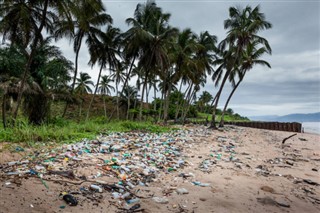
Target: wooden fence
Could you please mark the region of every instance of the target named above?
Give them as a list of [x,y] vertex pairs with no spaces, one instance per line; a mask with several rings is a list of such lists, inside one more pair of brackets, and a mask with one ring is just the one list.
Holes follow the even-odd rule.
[[225,124],[240,126],[247,127],[262,129],[275,130],[281,131],[296,132],[302,132],[302,124],[300,123],[294,122],[290,123],[282,122],[225,122]]

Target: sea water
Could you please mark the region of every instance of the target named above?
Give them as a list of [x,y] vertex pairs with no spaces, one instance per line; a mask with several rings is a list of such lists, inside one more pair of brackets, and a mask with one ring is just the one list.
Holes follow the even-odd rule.
[[302,125],[302,127],[305,133],[313,133],[320,134],[320,122],[303,122]]

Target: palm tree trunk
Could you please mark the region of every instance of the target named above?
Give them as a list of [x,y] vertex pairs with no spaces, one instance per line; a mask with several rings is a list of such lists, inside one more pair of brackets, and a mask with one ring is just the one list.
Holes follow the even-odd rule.
[[3,127],[5,130],[7,126],[6,125],[6,94],[3,95],[2,111],[2,117],[3,123]]
[[72,89],[71,92],[73,93],[75,86],[76,80],[78,69],[78,60],[79,54],[81,47],[83,35],[81,35],[80,42],[78,46],[76,51],[75,62],[75,67],[73,79],[72,85]]
[[[212,101],[209,108],[210,109],[213,105],[217,97],[217,93],[216,95]],[[206,119],[206,123],[205,126],[206,126],[209,120],[209,115],[207,115]],[[207,113],[208,114],[208,113],[207,109],[205,113]]]
[[141,122],[142,120],[142,111],[143,107],[144,93],[146,89],[148,77],[148,72],[150,71],[146,71],[145,80],[143,85],[141,98],[140,103],[139,119]]
[[107,118],[107,114],[106,105],[106,99],[105,101],[106,97],[103,95],[104,108],[105,120]]
[[182,119],[183,123],[184,123],[188,112],[190,107],[192,97],[195,91],[195,87],[193,87],[193,83],[191,88],[190,88],[188,96],[186,97],[186,101],[183,109],[184,109],[182,113]]
[[222,113],[221,118],[219,125],[219,127],[223,127],[224,125],[224,116],[228,105],[234,93],[242,81],[244,79],[242,78],[241,77],[233,89],[229,96],[225,105]]
[[41,33],[44,27],[48,6],[49,0],[45,0],[44,5],[42,17],[40,26],[39,27],[35,34],[35,37],[33,43],[31,47],[31,52],[28,59],[23,75],[23,77],[18,91],[17,104],[13,114],[13,126],[15,125],[15,121],[17,117],[19,108],[21,104],[22,100],[22,97],[23,89],[25,85],[29,71],[36,49],[36,47],[41,36]]
[[[178,103],[177,105],[175,117],[175,122],[177,122],[178,116],[180,111],[181,105],[182,103]],[[184,99],[187,91],[189,91],[191,84],[188,85],[190,86],[188,86],[186,91],[183,95],[182,99],[183,105],[184,103]],[[181,93],[182,87],[182,82],[181,80],[179,91],[179,93]]]
[[170,99],[171,89],[172,85],[173,84],[169,83],[167,92],[166,97],[164,109],[164,124],[167,124],[168,116],[169,105]]
[[[128,74],[127,73],[126,79],[124,83],[123,87],[121,91],[121,95],[122,94],[128,83],[132,70],[136,57],[135,55],[131,63]],[[110,115],[108,121],[109,122],[113,116],[114,112],[115,112],[116,108],[113,108],[113,110]]]
[[130,94],[128,98],[127,105],[128,105],[127,108],[126,120],[129,120],[129,116],[130,104]]
[[89,117],[90,112],[92,105],[94,99],[97,92],[97,91],[99,84],[101,75],[103,68],[103,63],[100,68],[99,74],[98,76],[97,83],[95,87],[94,93],[91,99],[87,113],[86,120],[87,121]]
[[[137,103],[138,99],[136,97],[134,100],[134,109],[136,109],[137,105]],[[130,120],[134,120],[134,118],[135,114],[133,112],[132,115],[132,119]]]
[[[73,79],[71,91],[71,94],[73,94],[75,86],[76,80],[78,69],[78,60],[79,54],[81,47],[83,35],[81,35],[80,42],[77,48],[76,52],[75,63],[75,67]],[[65,117],[66,112],[69,105],[68,101],[65,106],[64,111],[62,117]]]
[[79,107],[79,118],[81,121],[82,111],[82,102],[83,104],[82,100]]
[[117,119],[119,120],[120,119],[119,106],[119,95],[120,95],[118,91],[118,86],[119,82],[117,83],[116,84],[116,97],[117,111]]
[[226,72],[219,89],[218,94],[217,92],[215,103],[213,109],[212,115],[212,119],[211,124],[209,128],[216,129],[215,122],[216,111],[220,97],[221,94],[226,81],[227,81],[227,79],[230,73],[230,71],[228,71]]
[[154,105],[153,108],[154,106],[154,111],[156,111],[156,101],[157,97],[156,90],[156,83],[153,85],[154,89],[153,87],[154,93]]
[[188,105],[189,101],[190,98],[193,91],[193,83],[191,83],[188,91],[187,96],[185,96],[185,99],[183,101],[183,106],[181,114],[182,122],[184,122],[185,121],[186,109]]
[[159,119],[157,120],[161,120],[161,118],[162,112],[161,114],[163,102],[164,96],[164,91],[162,91],[160,103],[159,110]]

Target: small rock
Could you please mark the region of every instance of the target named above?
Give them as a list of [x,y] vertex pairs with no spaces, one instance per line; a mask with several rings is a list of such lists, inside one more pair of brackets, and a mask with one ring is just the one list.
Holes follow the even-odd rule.
[[266,192],[273,193],[275,193],[275,191],[272,187],[266,186],[262,186],[260,189]]
[[199,198],[199,200],[204,202],[205,201],[208,199],[204,198]]

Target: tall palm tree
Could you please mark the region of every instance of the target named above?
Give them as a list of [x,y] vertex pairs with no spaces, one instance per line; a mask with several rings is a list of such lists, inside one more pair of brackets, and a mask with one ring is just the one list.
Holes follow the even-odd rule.
[[144,72],[144,79],[140,103],[140,108],[139,119],[142,120],[142,112],[144,96],[150,74],[150,72],[158,72],[160,73],[166,71],[169,67],[169,60],[166,47],[170,38],[177,33],[177,29],[169,27],[168,22],[171,15],[167,13],[163,13],[161,8],[157,6],[155,2],[151,0],[149,0],[144,4],[138,4],[134,14],[134,18],[130,18],[126,20],[128,24],[132,26],[129,32],[131,33],[130,37],[137,42],[139,48],[135,50],[139,51],[139,61],[138,66],[141,67]]
[[[73,49],[75,53],[75,67],[74,74],[71,86],[71,93],[73,93],[75,86],[76,80],[78,73],[78,59],[80,50],[82,45],[82,41],[85,39],[87,44],[90,45],[90,41],[94,40],[96,36],[97,36],[103,33],[100,28],[107,24],[111,24],[113,20],[112,20],[111,16],[105,13],[105,8],[101,0],[80,0],[75,2],[70,8],[70,12],[72,15],[72,21],[61,21],[57,23],[55,30],[55,35],[56,39],[67,37],[72,41],[73,39]],[[64,115],[66,112],[68,107],[67,103],[64,110]]]
[[241,59],[241,65],[237,71],[239,78],[237,83],[233,82],[235,77],[232,76],[233,84],[233,89],[230,94],[225,104],[224,108],[222,112],[221,119],[219,124],[220,128],[224,126],[224,115],[227,109],[229,103],[234,93],[240,84],[243,80],[247,71],[249,71],[254,67],[252,66],[259,65],[266,66],[271,69],[271,65],[266,61],[260,59],[261,56],[266,53],[271,55],[271,53],[267,48],[259,46],[259,42],[255,41],[253,43],[249,43],[247,46],[246,50],[242,52]]
[[[92,93],[92,90],[90,86],[94,87],[94,85],[93,81],[90,80],[91,78],[88,73],[84,73],[80,72],[80,74],[79,78],[75,79],[77,80],[76,82],[75,93],[79,95],[81,97],[85,94]],[[82,99],[79,108],[79,114],[81,118],[82,106],[83,100]]]
[[226,38],[219,44],[219,49],[224,50],[229,47],[228,53],[223,55],[233,58],[227,67],[224,78],[222,80],[213,108],[211,125],[210,128],[215,128],[215,118],[216,110],[222,90],[229,76],[232,71],[237,70],[237,68],[241,63],[241,57],[242,53],[250,42],[256,41],[265,47],[269,51],[271,52],[271,49],[267,40],[257,34],[262,30],[269,29],[273,25],[265,20],[265,15],[260,12],[259,6],[252,9],[249,5],[243,9],[239,7],[229,7],[229,14],[230,18],[224,21],[224,28],[228,30]]
[[107,24],[111,24],[112,20],[111,16],[105,13],[105,9],[101,0],[94,0],[96,1],[88,0],[81,0],[77,2],[77,6],[72,9],[72,14],[75,18],[75,26],[76,30],[74,34],[74,38],[73,49],[76,54],[75,61],[75,69],[72,86],[74,90],[77,73],[78,67],[78,58],[82,43],[83,38],[87,38],[85,43],[90,43],[89,40],[93,40],[96,36],[101,34],[102,32],[99,28]]
[[[187,80],[187,72],[190,71],[190,67],[194,62],[193,57],[194,59],[194,54],[198,46],[196,42],[196,35],[191,31],[192,30],[188,28],[186,29],[185,29],[177,35],[176,42],[173,46],[171,53],[173,62],[175,66],[175,75],[174,77],[179,80],[180,80],[179,92],[181,92],[182,86],[184,84],[186,84]],[[175,120],[176,122],[177,120],[181,107],[179,104],[176,109]]]
[[119,95],[122,97],[120,98],[126,101],[127,107],[126,119],[129,120],[129,112],[132,104],[138,97],[138,89],[136,87],[128,85],[128,86],[124,88],[123,92]]
[[100,69],[94,93],[90,102],[88,110],[86,119],[88,119],[92,104],[98,88],[98,84],[99,84],[102,71],[104,69],[109,65],[109,70],[113,70],[118,68],[120,63],[117,57],[119,56],[120,30],[119,28],[115,28],[110,25],[107,28],[105,33],[100,34],[98,38],[94,37],[89,38],[88,42],[89,46],[89,51],[91,56],[89,62],[92,66],[97,63],[100,65]]
[[101,79],[98,88],[98,92],[103,95],[104,106],[105,118],[107,118],[106,103],[106,95],[111,95],[111,91],[115,91],[115,88],[109,84],[114,81],[108,76],[104,75],[105,76],[101,76]]
[[204,92],[200,95],[199,100],[199,102],[202,103],[203,106],[201,110],[199,111],[204,112],[203,108],[204,106],[205,109],[207,107],[209,102],[212,101],[213,98],[211,94],[207,91],[202,91]]
[[120,118],[119,109],[119,84],[125,82],[125,75],[126,77],[125,68],[125,64],[123,61],[122,63],[118,63],[118,64],[111,75],[111,79],[112,78],[116,85],[116,96],[117,112],[117,116],[118,120]]
[[196,47],[193,52],[192,57],[191,63],[188,63],[188,68],[185,73],[188,78],[189,87],[185,93],[186,98],[184,99],[183,108],[184,109],[182,114],[183,120],[185,117],[188,109],[193,97],[195,97],[200,88],[199,87],[203,85],[206,80],[207,74],[210,75],[213,69],[212,68],[213,62],[216,56],[215,55],[216,48],[215,44],[217,40],[216,36],[212,35],[207,31],[201,33],[195,37]]
[[90,86],[94,86],[94,84],[92,80],[91,81],[91,77],[88,73],[80,72],[79,76],[76,80],[76,85],[75,89],[76,93],[81,95],[86,94],[92,93],[92,90]]

